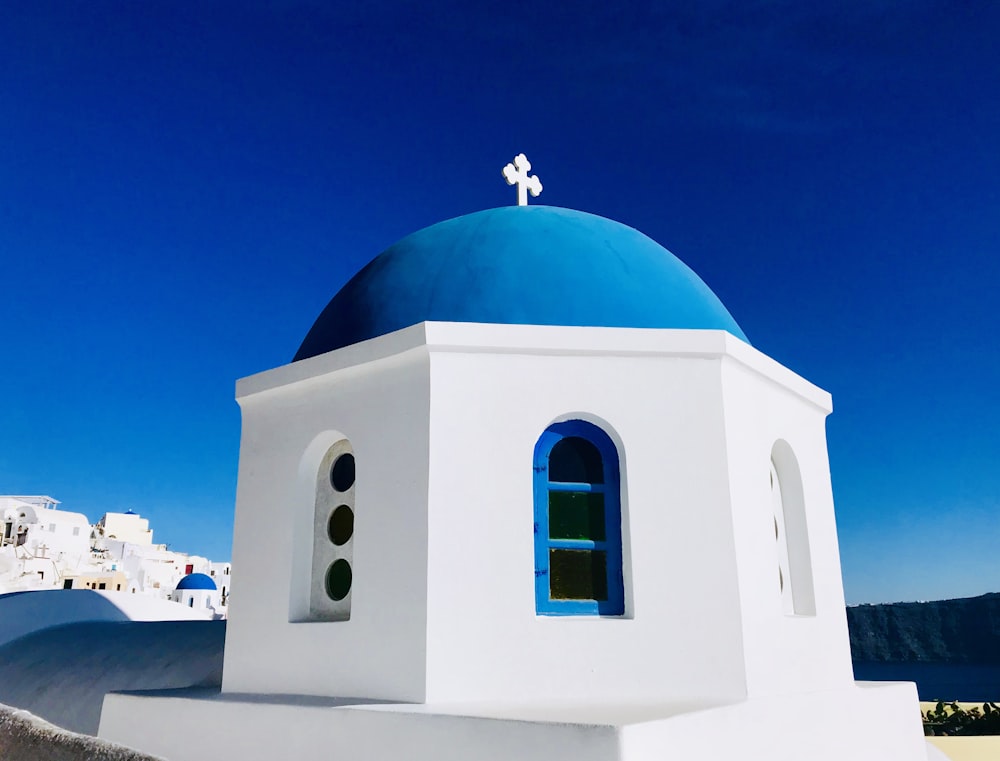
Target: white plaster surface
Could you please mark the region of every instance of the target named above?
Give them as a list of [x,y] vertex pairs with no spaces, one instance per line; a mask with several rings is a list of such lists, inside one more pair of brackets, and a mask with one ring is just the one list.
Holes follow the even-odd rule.
[[[428,323],[242,381],[237,388],[244,416],[234,558],[255,594],[236,598],[227,642],[225,691],[349,695],[371,699],[439,702],[494,700],[591,698],[610,700],[736,700],[747,694],[841,687],[852,682],[824,429],[830,396],[725,332],[579,328]],[[617,443],[621,460],[626,614],[622,617],[537,617],[534,612],[531,455],[539,434],[555,420],[585,418],[605,428]],[[346,436],[357,459],[354,607],[350,621],[306,624],[310,569],[316,471],[329,446]],[[768,476],[773,447],[780,439],[795,453],[806,510],[806,553],[815,615],[785,616],[776,577],[777,562]],[[277,562],[268,568],[239,560],[265,542],[275,505],[284,505],[292,528],[276,545]],[[283,647],[264,663],[255,652],[261,637]],[[330,651],[351,653],[349,660],[326,657]]]
[[[913,685],[862,688],[853,683],[825,437],[829,395],[725,332],[426,323],[241,380],[236,389],[243,416],[233,561],[241,570],[229,617],[222,694],[181,697],[114,696],[107,699],[101,734],[129,744],[155,721],[179,727],[203,719],[206,736],[151,738],[147,749],[174,758],[269,758],[276,751],[299,758],[528,759],[792,758],[921,761],[926,757]],[[586,419],[605,429],[619,448],[626,614],[619,617],[538,617],[534,597],[532,455],[537,438],[552,422]],[[356,457],[354,571],[349,621],[309,621],[317,474],[331,446],[348,439]],[[797,588],[794,616],[782,606],[769,475],[772,457],[782,477],[789,529],[788,561]],[[264,545],[271,551],[268,565],[253,562]]]
[[191,614],[191,618],[201,618],[210,619],[223,610],[220,603],[221,592],[217,590],[189,589],[175,589],[170,595],[170,602],[181,607],[186,607]]
[[134,513],[105,513],[98,522],[97,527],[107,539],[115,539],[137,545],[152,545],[153,532],[149,527],[149,521]]
[[13,523],[13,533],[23,526],[28,529],[23,547],[38,558],[37,570],[41,570],[51,578],[57,574],[56,563],[77,562],[88,555],[90,543],[90,527],[87,517],[83,514],[20,501],[15,497],[5,497],[3,503],[4,519]]
[[[309,761],[334,757],[367,760],[404,758],[416,761],[508,761],[513,758],[526,761],[650,761],[674,758],[698,761],[764,758],[779,761],[923,761],[927,756],[913,685],[892,683],[802,694],[794,699],[764,698],[717,706],[683,704],[590,705],[579,703],[528,702],[516,704],[407,705],[282,696],[266,697],[189,691],[178,695],[108,695],[99,735],[114,741],[138,746],[176,761],[263,761],[278,757]],[[186,735],[154,731],[167,716],[189,729]]]
[[[415,350],[262,392],[239,396],[243,417],[233,559],[240,572],[235,578],[225,656],[224,687],[225,691],[327,695],[332,693],[401,700],[423,700],[425,683],[428,417],[428,360],[426,351]],[[346,437],[356,458],[356,514],[353,544],[353,579],[350,621],[308,621],[317,471],[330,446]],[[262,546],[269,551],[269,563],[256,562]],[[261,642],[268,642],[268,656],[261,657]]]
[[211,617],[210,613],[194,610],[170,601],[122,592],[79,589],[75,590],[38,590],[0,595],[0,645],[40,630],[72,623],[103,621],[132,621],[205,620]]
[[[830,397],[742,342],[722,332],[472,325],[429,323],[241,381],[237,389],[244,414],[234,556],[253,595],[239,596],[230,612],[224,690],[439,702],[521,699],[527,688],[535,699],[601,696],[609,700],[736,700],[755,689],[823,689],[851,682],[823,425]],[[626,615],[620,618],[536,617],[534,606],[531,455],[538,436],[552,421],[585,418],[603,427],[618,443],[622,472]],[[346,437],[357,459],[353,607],[350,621],[303,623],[308,618],[317,467],[331,445]],[[819,514],[811,553],[821,615],[785,617],[778,588],[768,474],[772,447],[779,437],[790,441],[802,462],[808,501]],[[275,505],[283,505],[292,529],[272,544],[277,562],[266,568],[248,561],[270,534]],[[803,659],[818,646],[828,655],[790,669],[788,651]],[[267,660],[257,656],[259,638],[282,646]],[[329,658],[330,652],[351,652],[351,658]]]
[[[744,693],[736,571],[728,497],[719,361],[655,356],[504,354],[450,351],[432,353],[427,701],[522,700],[527,690],[534,699],[600,698],[606,700],[736,699]],[[532,455],[537,438],[554,421],[571,418],[586,419],[606,430],[618,446],[622,478],[625,615],[621,617],[539,617],[535,613]]]

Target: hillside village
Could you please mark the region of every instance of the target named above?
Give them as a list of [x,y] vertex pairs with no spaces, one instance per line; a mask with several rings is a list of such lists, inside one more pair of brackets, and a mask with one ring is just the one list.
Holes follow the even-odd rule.
[[0,535],[0,593],[60,589],[83,589],[141,595],[182,604],[217,619],[226,618],[230,591],[231,564],[171,550],[164,544],[155,544],[149,521],[131,510],[121,513],[107,512],[93,525],[85,514],[59,509],[59,501],[47,496],[8,496],[0,496],[2,531]]

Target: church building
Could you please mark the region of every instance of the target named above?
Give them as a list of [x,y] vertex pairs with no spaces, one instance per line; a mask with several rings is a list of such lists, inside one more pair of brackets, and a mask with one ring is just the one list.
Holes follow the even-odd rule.
[[[242,418],[233,561],[241,570],[229,615],[222,689],[106,697],[100,735],[176,761],[274,758],[469,761],[724,759],[922,761],[927,757],[914,685],[853,681],[825,431],[831,396],[757,350],[710,288],[672,253],[638,231],[597,215],[528,204],[479,211],[419,230],[378,255],[332,298],[289,363],[237,382]],[[509,181],[530,190],[527,160],[509,166]],[[162,732],[164,726],[189,726],[185,734]],[[253,562],[264,545],[272,562]],[[276,514],[288,530],[275,534]]]

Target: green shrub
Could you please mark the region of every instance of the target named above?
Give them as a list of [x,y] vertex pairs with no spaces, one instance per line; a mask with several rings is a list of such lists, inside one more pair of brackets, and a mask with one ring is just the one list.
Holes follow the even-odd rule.
[[981,709],[977,706],[966,710],[956,702],[938,701],[935,707],[921,713],[926,736],[961,736],[984,735],[1000,735],[1000,710],[994,702],[985,702]]

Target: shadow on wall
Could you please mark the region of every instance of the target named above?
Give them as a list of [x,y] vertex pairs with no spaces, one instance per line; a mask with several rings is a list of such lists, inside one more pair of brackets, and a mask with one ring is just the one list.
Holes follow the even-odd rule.
[[97,734],[104,695],[114,691],[149,690],[221,685],[225,621],[119,621],[115,620],[71,624],[49,628],[7,643],[0,648],[0,703],[24,709],[63,728],[88,734]]

